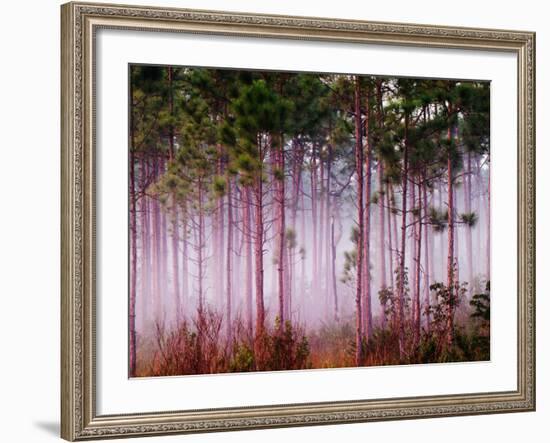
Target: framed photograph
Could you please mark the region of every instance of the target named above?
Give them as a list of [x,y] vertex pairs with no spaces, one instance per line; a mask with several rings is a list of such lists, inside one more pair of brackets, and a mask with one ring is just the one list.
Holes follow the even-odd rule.
[[75,2],[62,5],[62,393],[62,438],[73,440],[527,411],[535,409],[535,34],[528,32],[97,4]]

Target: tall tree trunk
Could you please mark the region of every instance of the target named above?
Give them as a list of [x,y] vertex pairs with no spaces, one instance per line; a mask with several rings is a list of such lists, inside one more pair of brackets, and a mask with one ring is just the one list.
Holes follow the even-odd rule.
[[303,186],[303,181],[300,190],[301,209],[300,224],[300,233],[302,241],[302,248],[304,248],[303,254],[301,254],[300,289],[300,295],[302,299],[302,303],[305,299],[306,289],[306,265],[305,254],[309,253],[305,250],[306,230],[305,225],[306,227],[305,217],[306,213],[305,206],[305,200]]
[[409,169],[408,158],[409,154],[408,137],[409,115],[405,115],[405,134],[403,160],[402,190],[401,225],[401,243],[399,261],[398,291],[397,302],[397,323],[399,347],[399,354],[401,359],[404,354],[404,293],[405,289],[404,284],[405,275],[406,243],[407,215],[407,201],[408,193]]
[[355,157],[357,180],[358,220],[357,262],[356,271],[357,275],[356,282],[356,297],[355,301],[356,307],[356,352],[355,357],[357,366],[363,365],[363,332],[362,317],[363,277],[363,235],[364,231],[363,176],[363,147],[362,136],[361,97],[360,80],[356,76],[355,83],[355,137],[356,141],[355,152]]
[[280,331],[284,331],[284,324],[286,320],[285,315],[285,265],[284,267],[285,261],[284,255],[286,247],[285,242],[285,178],[284,173],[285,169],[284,152],[284,142],[282,134],[280,134],[279,141],[280,145],[277,153],[278,165],[278,169],[280,170],[281,176],[277,181],[278,228],[278,265],[277,269],[278,275],[278,287],[279,309]]
[[[471,175],[472,171],[471,158],[471,152],[469,150],[467,154],[466,168],[464,181],[465,185],[463,190],[464,198],[464,210],[470,215],[472,211],[471,198]],[[467,280],[469,283],[469,290],[471,296],[472,294],[471,284],[473,281],[473,264],[472,241],[472,227],[466,226],[466,240],[467,270]]]
[[[171,242],[172,264],[173,294],[175,311],[174,324],[178,324],[181,317],[181,306],[180,299],[179,276],[178,249],[179,245],[178,220],[178,210],[175,192],[171,192],[171,199],[172,231],[172,244]],[[168,89],[169,113],[172,118],[174,115],[173,78],[173,68],[168,66]],[[169,124],[169,159],[172,163],[175,159],[175,147],[174,142],[175,137],[174,124]]]
[[[393,238],[397,241],[397,239],[394,235],[392,238],[392,228],[395,229],[392,222],[393,217],[392,210],[391,195],[393,195],[393,190],[389,187],[392,185],[387,184],[386,198],[388,210],[388,215],[387,219],[388,223],[388,239],[389,257],[390,277],[390,281],[392,292],[395,291],[395,285],[394,281],[395,277],[394,270],[394,265]],[[387,308],[386,302],[382,303],[383,313],[383,317],[386,318],[386,314]],[[392,319],[395,325],[395,319],[396,318]]]
[[[263,341],[265,333],[265,316],[263,287],[264,281],[263,252],[264,229],[263,220],[263,196],[262,171],[260,170],[254,179],[255,215],[255,243],[254,247],[255,261],[256,308],[256,338],[255,343],[256,369],[260,371],[263,367]],[[262,139],[259,135],[258,142],[259,159],[263,161]]]
[[[153,269],[153,296],[154,302],[153,319],[156,324],[161,321],[162,304],[161,295],[161,269],[160,265],[161,245],[161,232],[160,209],[158,199],[154,198],[152,202],[153,210],[152,216],[153,232],[153,255],[152,259]],[[154,168],[153,181],[156,181],[159,175],[159,157],[157,153],[154,160]]]
[[129,351],[129,356],[130,376],[133,377],[136,375],[136,297],[137,271],[137,224],[136,211],[135,168],[134,137],[132,128],[132,145],[130,149],[130,233],[131,237],[130,242],[131,258],[130,281],[130,295],[129,318],[129,332],[130,336]]
[[284,304],[285,318],[288,322],[292,320],[291,316],[292,308],[292,298],[293,292],[292,288],[293,270],[292,248],[288,245],[285,249],[284,259],[285,261],[285,295]]
[[[224,248],[225,240],[224,228],[225,220],[223,197],[216,197],[216,208],[214,212],[214,218],[212,226],[213,233],[214,265],[214,299],[218,302],[221,307],[224,303],[224,280],[220,276],[224,275],[224,256],[223,252]],[[219,143],[216,148],[217,150],[217,158],[216,171],[217,175],[221,177],[224,173],[223,147]]]
[[418,207],[417,222],[415,225],[416,248],[415,267],[415,284],[414,307],[414,343],[415,347],[418,346],[420,335],[421,311],[420,310],[420,294],[421,272],[421,260],[422,238],[422,226],[421,222],[422,218],[422,186],[420,182],[418,184]]
[[182,268],[182,320],[185,316],[188,303],[189,295],[189,253],[188,230],[188,216],[187,202],[183,200],[182,205],[182,254],[181,258]]
[[[440,269],[441,277],[441,281],[444,281],[446,278],[447,266],[446,261],[444,257],[445,245],[445,239],[443,233],[440,233],[439,238],[440,245],[439,250],[439,261],[441,265]],[[444,192],[444,188],[442,183],[440,180],[439,185],[439,209],[442,214],[444,210],[444,200],[443,196]]]
[[[379,214],[379,249],[380,275],[381,289],[387,289],[387,278],[386,255],[386,246],[385,223],[385,217],[384,196],[385,192],[384,187],[384,170],[382,161],[379,160],[378,164],[379,194],[378,204]],[[383,313],[382,318],[382,327],[385,328],[385,316]]]
[[337,243],[335,237],[335,215],[332,215],[330,229],[331,227],[331,272],[332,276],[331,277],[333,302],[334,310],[334,314],[333,318],[335,322],[339,322],[339,303],[337,290],[336,275],[336,245]]
[[409,279],[411,282],[411,326],[414,331],[414,321],[416,314],[415,310],[416,306],[414,302],[415,298],[416,282],[417,278],[416,269],[416,259],[417,243],[416,239],[417,233],[417,219],[415,214],[416,200],[416,189],[415,178],[413,175],[410,185],[410,199],[409,203],[412,221],[411,220],[413,234],[409,242],[409,247],[411,251],[410,258],[410,264],[408,268],[409,272]]
[[[301,142],[293,140],[292,158],[293,162],[292,167],[292,183],[293,185],[292,194],[293,201],[292,201],[291,224],[295,234],[295,239],[305,239],[305,227],[304,216],[302,184],[302,167],[305,154],[305,150]],[[297,262],[296,257],[291,258],[289,271],[292,275],[289,288],[293,296],[297,296]],[[305,277],[304,260],[302,260],[302,270],[300,294],[304,295],[305,289]],[[299,203],[301,201],[302,209],[301,220],[302,224],[298,236],[297,225],[297,215]],[[291,310],[289,308],[289,315]]]
[[487,222],[486,224],[487,228],[485,250],[485,254],[486,260],[485,267],[487,276],[487,280],[491,280],[491,171],[489,163],[486,163],[489,165],[487,171]]
[[321,150],[323,146],[320,146],[319,158],[320,168],[319,167],[320,178],[319,182],[320,186],[319,198],[320,200],[318,242],[318,252],[316,258],[318,262],[317,268],[318,270],[318,275],[317,279],[318,281],[320,298],[319,302],[322,308],[320,312],[326,320],[328,314],[326,300],[326,292],[327,288],[325,276],[325,271],[323,267],[325,233],[324,229],[325,221],[325,201],[324,174],[325,170],[324,165],[324,161]]
[[318,229],[317,208],[317,173],[316,146],[314,142],[312,147],[311,170],[311,194],[312,240],[312,270],[311,293],[311,298],[317,296],[319,287],[318,281],[319,277],[318,262],[318,238],[317,233]]
[[447,268],[447,285],[449,293],[449,305],[447,309],[447,319],[446,323],[447,335],[447,345],[451,346],[453,341],[454,319],[454,311],[453,304],[455,280],[454,246],[454,232],[455,228],[454,221],[454,213],[455,209],[454,204],[454,196],[452,160],[451,153],[452,135],[452,128],[448,129],[449,151],[447,158],[447,169],[448,183],[447,187],[448,209],[448,245]]
[[325,239],[326,248],[325,259],[326,293],[326,298],[325,302],[326,306],[326,317],[328,321],[331,317],[331,312],[330,305],[335,301],[335,286],[334,277],[335,271],[333,268],[334,264],[332,259],[335,253],[332,248],[334,217],[331,199],[331,184],[332,162],[332,147],[330,143],[327,146],[326,173],[326,186],[325,190],[326,206]]
[[198,247],[197,251],[198,257],[198,305],[199,313],[202,314],[204,309],[204,234],[204,227],[203,189],[202,179],[199,177],[198,188],[198,209],[199,227],[198,232]]
[[364,272],[363,276],[364,280],[364,291],[363,312],[364,318],[363,322],[365,333],[365,338],[367,342],[371,339],[373,330],[372,319],[372,303],[371,296],[372,278],[370,270],[370,265],[371,245],[370,241],[371,221],[371,206],[372,184],[372,137],[370,128],[371,112],[371,106],[370,91],[367,90],[366,98],[367,110],[365,123],[366,139],[365,172],[366,170],[365,197],[365,215],[363,243],[364,247]]
[[[431,239],[429,238],[428,223],[424,223],[424,269],[425,274],[424,297],[424,310],[426,317],[426,330],[429,334],[430,330],[430,289],[431,275],[430,250]],[[424,211],[428,211],[427,185],[426,184],[426,175],[424,174],[422,189],[423,189],[423,205]]]
[[141,243],[142,247],[141,258],[141,293],[140,291],[141,299],[140,307],[141,311],[141,324],[144,328],[153,307],[151,296],[151,283],[150,242],[149,201],[146,191],[149,171],[148,160],[144,154],[141,159],[141,166],[140,170],[141,186],[142,193],[140,205],[141,219]]
[[[484,187],[482,180],[481,171],[480,159],[477,155],[475,158],[476,184],[475,203],[475,207],[476,213],[480,215],[481,220],[482,204],[482,191]],[[482,262],[483,258],[479,256],[482,254],[475,254],[475,268],[478,272],[478,274],[482,272],[482,267],[486,264]],[[481,224],[478,224],[476,231],[475,245],[481,245],[482,233]]]
[[251,209],[252,203],[250,186],[246,186],[244,189],[245,198],[243,218],[245,249],[245,293],[246,315],[247,328],[250,335],[252,336],[253,330],[253,307],[252,284],[252,277],[253,273],[252,264],[252,237],[253,235],[251,227]]
[[175,194],[172,194],[172,243],[171,247],[172,251],[172,262],[173,292],[175,307],[175,322],[176,326],[180,322],[182,313],[181,308],[181,300],[179,278],[179,273],[180,269],[179,264],[179,256],[178,252],[179,246],[179,219],[177,203]]
[[232,270],[232,259],[233,237],[233,218],[232,185],[231,179],[230,179],[228,174],[226,179],[227,193],[227,242],[226,257],[227,255],[226,264],[226,336],[229,343],[232,339]]
[[239,305],[242,301],[241,270],[241,264],[243,251],[242,226],[242,211],[239,206],[242,201],[242,193],[238,187],[238,181],[236,178],[232,180],[232,192],[233,222],[232,236],[233,240],[232,253],[232,305],[231,309],[232,313],[232,319],[234,319],[235,315],[238,311]]
[[394,210],[389,212],[392,219],[392,228],[394,243],[393,249],[395,258],[394,257],[395,269],[392,273],[392,277],[394,281],[393,286],[395,291],[398,285],[397,283],[398,275],[397,277],[399,266],[399,248],[398,243],[399,239],[398,234],[398,227],[397,206],[395,198],[394,186],[392,184],[390,188],[393,205]]
[[[169,295],[167,278],[168,272],[168,264],[167,259],[168,259],[167,225],[166,208],[159,204],[160,218],[160,262],[160,276],[159,274],[160,282],[160,295],[162,298],[161,305],[162,303],[163,320],[166,316],[167,296]],[[161,155],[160,160],[160,170],[159,176],[162,177],[165,172],[165,164],[166,160],[164,155]]]
[[456,225],[456,220],[458,212],[458,201],[457,190],[454,186],[454,198],[453,198],[455,206],[455,217],[454,240],[454,253],[455,269],[455,273],[454,278],[456,283],[459,284],[460,282],[460,277],[461,267],[459,261],[459,257],[460,243],[458,240],[459,230]]

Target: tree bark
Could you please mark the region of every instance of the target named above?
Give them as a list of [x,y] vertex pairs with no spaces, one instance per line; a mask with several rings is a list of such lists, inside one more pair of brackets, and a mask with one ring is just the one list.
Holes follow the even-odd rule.
[[[152,218],[153,228],[153,255],[152,259],[153,269],[153,292],[154,306],[153,319],[155,323],[159,322],[161,319],[162,306],[161,293],[161,269],[160,265],[161,243],[161,232],[160,209],[158,199],[154,198],[152,202],[153,210]],[[154,160],[154,180],[155,182],[159,175],[159,159],[157,154]]]
[[149,172],[148,160],[144,154],[141,159],[140,177],[142,194],[140,205],[141,219],[140,229],[142,250],[141,253],[141,270],[140,274],[141,278],[141,302],[140,304],[141,314],[140,318],[142,327],[144,327],[152,310],[151,299],[151,282],[150,243],[149,198],[146,193],[147,181],[147,176]]
[[182,319],[185,318],[189,295],[189,253],[188,230],[188,216],[187,201],[181,202],[182,208],[182,258],[181,256],[182,269]]
[[[256,310],[256,338],[255,343],[256,369],[261,370],[263,366],[263,346],[262,342],[265,334],[265,316],[263,287],[264,281],[263,252],[264,229],[263,222],[263,191],[262,172],[260,169],[257,173],[254,179],[255,215],[255,242],[254,246],[255,262]],[[263,153],[261,135],[258,138],[258,148],[259,158],[263,163]]]
[[401,242],[399,262],[398,290],[397,303],[397,323],[399,347],[399,353],[401,359],[404,354],[404,289],[405,269],[407,214],[408,183],[409,179],[408,174],[409,169],[408,158],[409,154],[408,137],[409,115],[405,115],[405,134],[403,160],[402,192],[401,221]]
[[[465,185],[463,190],[464,196],[464,205],[465,211],[470,215],[472,211],[471,198],[471,172],[472,168],[471,161],[471,153],[469,150],[466,155],[467,159],[466,164],[465,179],[464,181]],[[466,225],[466,244],[467,266],[467,280],[470,284],[473,280],[473,263],[472,240],[472,227]],[[470,285],[469,290],[471,296],[472,294],[472,289]]]
[[326,306],[326,317],[328,321],[331,316],[331,312],[330,305],[333,304],[336,299],[335,288],[336,288],[335,273],[333,258],[336,252],[335,252],[333,243],[334,217],[331,199],[331,184],[332,162],[332,146],[329,142],[327,146],[326,173],[326,186],[325,191],[326,205],[325,242],[326,246],[325,261],[326,289],[326,298],[325,302]]
[[199,202],[198,211],[199,222],[198,231],[198,247],[197,251],[198,257],[198,305],[199,313],[202,314],[204,310],[204,221],[203,198],[203,188],[202,179],[199,177],[198,188],[198,198]]
[[180,269],[179,264],[179,256],[178,252],[179,246],[179,219],[177,203],[175,194],[172,194],[172,217],[173,215],[172,224],[172,243],[171,247],[172,251],[172,262],[173,292],[175,307],[175,324],[177,325],[181,320],[181,301],[179,277],[179,273]]
[[331,268],[332,280],[331,278],[332,285],[332,289],[334,312],[334,316],[333,318],[335,322],[339,322],[339,305],[337,289],[336,280],[336,251],[335,228],[335,217],[333,214],[331,217]]
[[[392,206],[391,199],[390,195],[393,195],[393,191],[390,184],[387,184],[386,201],[387,201],[388,213],[387,221],[388,223],[388,238],[389,258],[390,276],[390,280],[392,292],[395,291],[395,285],[394,281],[395,277],[394,270],[394,256],[393,249],[392,226]],[[387,306],[385,301],[382,305],[383,311],[383,318],[386,319],[386,314]]]
[[282,176],[277,181],[277,194],[278,216],[278,265],[277,269],[278,275],[278,286],[279,308],[280,331],[284,331],[284,324],[286,320],[285,315],[285,261],[284,254],[286,249],[285,240],[285,180],[284,173],[285,169],[284,152],[284,142],[282,134],[280,134],[279,143],[280,145],[277,153],[278,167]]
[[372,136],[370,128],[371,112],[370,90],[367,90],[366,98],[367,108],[365,124],[366,140],[365,171],[366,171],[365,196],[365,215],[363,244],[364,256],[364,272],[363,276],[364,280],[364,291],[363,312],[364,318],[363,322],[365,339],[367,342],[371,339],[373,330],[372,319],[372,302],[371,298],[372,276],[370,270],[370,265],[371,245],[370,241],[371,227],[371,206],[372,184]]
[[[178,210],[175,192],[171,192],[172,235],[171,251],[172,255],[172,268],[173,290],[174,306],[175,310],[174,323],[176,325],[180,322],[181,316],[181,305],[180,298],[179,275],[178,250],[179,245],[178,218]],[[174,117],[173,79],[173,68],[168,66],[168,85],[169,91],[168,96],[170,117]],[[175,149],[174,140],[175,136],[174,125],[170,122],[169,129],[169,159],[172,163],[175,159]]]
[[416,251],[415,263],[416,267],[415,272],[416,275],[415,282],[414,313],[415,313],[414,322],[414,341],[415,347],[418,346],[420,335],[421,312],[420,309],[420,294],[421,272],[421,266],[422,234],[422,226],[421,222],[422,218],[422,186],[420,182],[418,184],[418,209],[417,222],[415,226],[416,234]]
[[487,170],[487,224],[487,229],[485,249],[485,256],[486,258],[485,267],[487,275],[487,280],[491,280],[491,172],[490,167]]
[[253,237],[251,226],[251,208],[252,204],[250,187],[246,186],[244,189],[245,200],[244,207],[243,219],[245,250],[245,293],[246,315],[247,328],[250,335],[252,336],[253,330],[253,306],[252,283],[253,270],[252,267],[252,235]]
[[447,285],[449,293],[449,305],[447,308],[447,320],[446,324],[447,336],[447,346],[451,346],[453,341],[454,329],[454,314],[453,303],[455,278],[454,247],[454,209],[454,196],[452,160],[451,155],[452,133],[452,128],[449,128],[448,132],[449,150],[447,157],[447,170],[448,182],[447,186],[448,210],[448,237],[447,276]]
[[355,79],[355,137],[356,141],[355,152],[355,157],[357,181],[358,217],[358,229],[356,279],[356,297],[355,301],[356,307],[356,350],[355,357],[357,366],[363,365],[363,345],[362,305],[363,289],[362,285],[363,263],[363,235],[364,231],[363,178],[363,153],[362,130],[361,105],[360,99],[361,95],[360,81],[357,76]]
[[130,378],[136,375],[136,297],[137,269],[137,234],[136,211],[135,172],[135,157],[134,150],[133,129],[132,132],[132,145],[130,149],[130,227],[131,241],[130,245],[131,255],[130,286],[129,326],[130,341],[129,346],[129,354]]
[[232,340],[232,261],[233,235],[233,217],[232,186],[232,182],[228,174],[226,180],[227,192],[227,228],[226,271],[226,338],[230,344]]
[[311,196],[312,230],[312,273],[311,294],[311,298],[317,296],[319,287],[318,281],[319,277],[318,262],[318,238],[317,233],[318,229],[317,210],[317,171],[316,148],[315,142],[312,147],[311,170]]
[[[430,240],[428,228],[428,223],[424,223],[424,241],[425,245],[424,250],[424,264],[425,280],[424,291],[425,289],[424,298],[424,310],[426,317],[426,330],[429,334],[430,330],[430,288],[431,274],[430,251]],[[428,202],[427,193],[426,176],[424,175],[422,188],[423,192],[423,207],[426,212],[428,209]]]

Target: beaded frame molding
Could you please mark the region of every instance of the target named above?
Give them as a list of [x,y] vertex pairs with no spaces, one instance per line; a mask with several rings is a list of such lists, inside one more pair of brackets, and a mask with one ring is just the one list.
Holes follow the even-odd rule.
[[[359,422],[525,411],[535,410],[535,34],[531,32],[356,21],[348,20],[264,15],[72,2],[61,6],[61,63],[62,83],[61,114],[62,165],[61,186],[61,262],[62,266],[61,285],[61,436],[70,441],[103,438],[220,431]],[[94,86],[94,34],[100,28],[227,35],[342,42],[372,43],[437,48],[453,48],[511,52],[517,55],[518,85],[518,285],[517,292],[518,314],[518,377],[516,391],[454,395],[279,405],[183,411],[160,411],[143,414],[97,415],[95,404],[95,255]]]

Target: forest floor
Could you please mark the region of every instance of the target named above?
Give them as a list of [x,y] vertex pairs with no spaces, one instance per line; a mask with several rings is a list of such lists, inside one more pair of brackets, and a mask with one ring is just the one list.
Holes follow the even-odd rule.
[[490,360],[489,333],[488,323],[459,313],[454,329],[452,345],[448,345],[446,331],[433,328],[430,332],[423,329],[417,344],[412,336],[406,334],[403,338],[403,352],[399,354],[399,338],[388,328],[375,327],[371,338],[363,343],[364,359],[359,366],[356,361],[355,326],[351,318],[324,325],[307,332],[299,325],[293,325],[288,322],[282,327],[277,322],[260,337],[251,335],[239,320],[234,321],[232,336],[229,340],[225,337],[220,316],[213,312],[207,312],[196,317],[192,323],[183,322],[177,327],[168,330],[157,325],[155,337],[139,337],[136,376],[140,377],[287,370],[335,368],[366,366],[482,361]]

